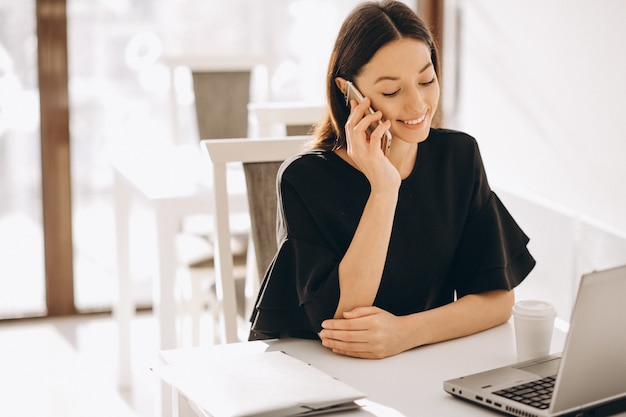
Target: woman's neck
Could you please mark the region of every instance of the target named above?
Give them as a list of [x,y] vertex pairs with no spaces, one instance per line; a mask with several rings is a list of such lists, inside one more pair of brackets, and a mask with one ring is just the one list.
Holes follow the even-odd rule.
[[416,163],[419,144],[402,142],[401,141],[392,142],[392,145],[388,155],[390,161],[398,171],[403,180],[407,178],[412,173]]

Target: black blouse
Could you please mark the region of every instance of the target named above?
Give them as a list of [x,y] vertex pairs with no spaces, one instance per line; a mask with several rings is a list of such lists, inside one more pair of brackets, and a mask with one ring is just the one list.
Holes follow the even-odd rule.
[[[496,195],[490,190],[476,140],[466,134],[450,130],[432,129],[426,141],[420,143],[415,166],[411,174],[401,183],[386,262],[374,305],[396,315],[407,315],[445,305],[465,295],[499,289],[509,290],[520,284],[536,264],[527,249],[528,238],[519,227]],[[309,150],[285,162],[279,171],[277,180],[278,200],[278,229],[279,249],[264,278],[252,318],[251,340],[286,336],[316,338],[323,320],[333,317],[339,298],[338,266],[351,242],[370,192],[369,182],[363,174],[331,151]]]

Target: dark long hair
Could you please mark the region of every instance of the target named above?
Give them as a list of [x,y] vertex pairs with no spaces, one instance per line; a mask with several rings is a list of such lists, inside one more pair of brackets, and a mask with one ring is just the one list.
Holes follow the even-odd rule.
[[363,66],[369,62],[375,53],[389,42],[403,38],[412,38],[423,42],[429,47],[435,72],[439,74],[438,52],[431,33],[417,14],[402,2],[389,0],[379,2],[373,1],[360,4],[347,17],[341,27],[330,58],[326,82],[328,110],[316,128],[315,137],[312,146],[328,150],[332,150],[345,147],[346,138],[344,129],[350,110],[346,105],[344,96],[335,83],[336,76],[351,80],[358,76]]

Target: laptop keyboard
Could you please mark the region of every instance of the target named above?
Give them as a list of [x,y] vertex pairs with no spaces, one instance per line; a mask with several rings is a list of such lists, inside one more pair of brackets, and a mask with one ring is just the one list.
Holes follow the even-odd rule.
[[548,408],[552,397],[555,381],[555,376],[550,376],[542,379],[519,385],[495,392],[493,394],[506,398],[543,410]]

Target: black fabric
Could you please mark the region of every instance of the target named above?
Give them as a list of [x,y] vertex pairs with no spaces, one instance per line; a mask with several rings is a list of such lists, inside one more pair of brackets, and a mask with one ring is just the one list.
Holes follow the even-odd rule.
[[[447,130],[433,129],[426,141],[420,143],[415,166],[411,174],[401,183],[386,263],[374,305],[397,315],[406,315],[445,305],[464,295],[498,289],[513,289],[528,275],[536,263],[527,249],[528,239],[489,186],[476,140],[464,133]],[[289,336],[316,338],[323,320],[333,317],[339,298],[338,266],[352,239],[371,189],[365,176],[332,152],[311,150],[284,162],[278,174],[279,210],[279,249],[265,276],[253,315],[250,339]]]

